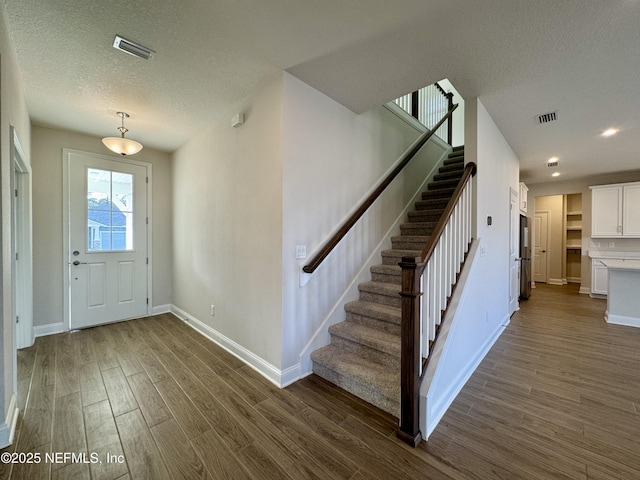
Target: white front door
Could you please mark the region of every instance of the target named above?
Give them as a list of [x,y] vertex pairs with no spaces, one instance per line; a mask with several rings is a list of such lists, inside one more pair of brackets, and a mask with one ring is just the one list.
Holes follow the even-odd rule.
[[509,263],[510,267],[510,286],[509,309],[511,314],[518,309],[518,300],[520,291],[519,272],[520,263],[519,254],[519,204],[518,193],[514,189],[510,189],[510,223],[509,225],[510,239],[509,243],[510,249]]
[[147,167],[143,164],[114,160],[104,157],[81,152],[67,152],[68,170],[68,211],[69,233],[68,237],[69,281],[69,312],[71,329],[82,328],[147,315],[147,262]]
[[549,212],[545,211],[536,211],[534,218],[534,237],[533,276],[534,282],[547,283],[548,243],[548,234]]

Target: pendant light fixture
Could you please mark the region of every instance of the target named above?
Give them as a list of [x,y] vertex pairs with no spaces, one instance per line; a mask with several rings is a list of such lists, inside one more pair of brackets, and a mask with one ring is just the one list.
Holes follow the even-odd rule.
[[112,151],[121,155],[132,155],[138,153],[143,147],[143,145],[135,141],[125,138],[125,133],[129,131],[124,125],[124,119],[130,116],[124,112],[117,112],[116,115],[122,118],[122,122],[121,126],[116,128],[121,132],[121,137],[106,137],[102,139],[103,144]]

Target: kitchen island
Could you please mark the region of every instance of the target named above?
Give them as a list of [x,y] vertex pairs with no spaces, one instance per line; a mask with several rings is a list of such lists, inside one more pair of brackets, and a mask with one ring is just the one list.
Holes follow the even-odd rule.
[[605,318],[608,323],[631,326],[640,327],[640,260],[634,259],[602,259],[601,262],[607,267],[608,273],[608,283],[607,312]]

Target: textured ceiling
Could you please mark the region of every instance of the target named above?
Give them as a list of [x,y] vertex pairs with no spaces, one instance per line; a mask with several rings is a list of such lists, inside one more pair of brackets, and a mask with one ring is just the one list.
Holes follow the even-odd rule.
[[[221,115],[226,115],[248,94],[285,69],[358,113],[441,78],[449,78],[464,97],[479,96],[520,159],[523,179],[532,182],[551,180],[544,161],[551,156],[559,156],[561,179],[613,171],[640,169],[640,136],[637,131],[640,105],[637,94],[640,65],[640,2],[633,0],[328,0],[322,2],[301,0],[143,0],[139,1],[55,0],[2,0],[7,24],[22,73],[29,111],[35,123],[102,136],[116,134],[117,110],[128,111],[130,136],[146,145],[172,151]],[[152,60],[144,61],[117,51],[111,47],[116,33],[158,52]],[[536,126],[535,115],[558,109],[559,121],[548,125]],[[622,129],[617,137],[603,139],[597,134],[611,125]]]

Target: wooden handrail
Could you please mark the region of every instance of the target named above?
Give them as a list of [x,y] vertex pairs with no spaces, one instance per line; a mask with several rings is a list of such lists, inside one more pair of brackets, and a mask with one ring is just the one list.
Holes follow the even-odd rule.
[[435,126],[421,135],[398,160],[398,164],[383,180],[352,215],[345,221],[339,229],[325,244],[322,248],[303,269],[304,273],[312,274],[340,241],[356,223],[411,160],[445,121],[451,118],[453,111],[459,106],[455,103]]
[[425,247],[422,252],[420,261],[417,266],[417,274],[422,275],[428,261],[432,255],[441,236],[458,202],[469,179],[476,174],[477,166],[474,162],[468,162],[465,166],[462,176],[435,228],[429,238]]

